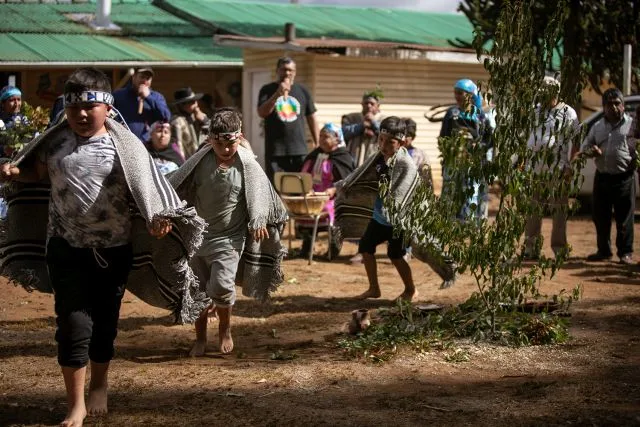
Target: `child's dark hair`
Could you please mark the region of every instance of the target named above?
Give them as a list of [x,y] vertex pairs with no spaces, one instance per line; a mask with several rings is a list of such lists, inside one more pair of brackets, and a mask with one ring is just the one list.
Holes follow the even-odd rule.
[[89,90],[95,90],[107,92],[111,92],[111,85],[108,77],[101,71],[92,67],[83,67],[85,68],[80,68],[72,72],[65,83],[64,89],[64,93],[72,93],[81,92]]
[[211,117],[209,133],[225,133],[237,131],[242,127],[242,117],[240,112],[236,108],[230,107],[224,107],[215,110]]
[[380,131],[384,130],[388,133],[392,135],[406,135],[406,125],[405,120],[400,118],[396,116],[389,116],[382,121],[380,125]]
[[409,138],[415,139],[417,131],[417,124],[413,119],[409,118],[405,118],[404,121],[405,121],[406,129],[405,133],[407,137],[411,137]]

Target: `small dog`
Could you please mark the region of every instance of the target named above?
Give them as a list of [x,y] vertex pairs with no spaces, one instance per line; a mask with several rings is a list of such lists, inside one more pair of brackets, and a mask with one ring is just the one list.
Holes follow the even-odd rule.
[[360,309],[352,311],[352,319],[348,325],[348,329],[350,334],[355,335],[363,331],[370,326],[370,320],[369,313],[368,309]]

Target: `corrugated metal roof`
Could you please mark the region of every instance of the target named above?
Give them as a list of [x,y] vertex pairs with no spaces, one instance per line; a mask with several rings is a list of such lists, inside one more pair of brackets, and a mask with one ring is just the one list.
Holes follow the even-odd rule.
[[468,53],[475,53],[475,50],[449,46],[451,47],[437,47],[420,44],[376,41],[346,39],[320,38],[297,38],[289,43],[282,37],[257,37],[233,35],[215,35],[214,40],[218,45],[227,46],[233,46],[258,48],[262,45],[266,48],[277,48],[281,50],[299,50],[301,51],[309,49],[356,48],[379,49],[404,49],[424,51],[438,51]]
[[[48,33],[67,34],[89,34],[93,31],[86,25],[76,23],[65,15],[70,14],[94,14],[96,10],[96,5],[92,3],[72,4],[16,4],[6,3],[0,5],[0,32]],[[146,2],[123,1],[113,4],[111,16],[112,21],[122,29],[121,35],[190,36],[201,36],[206,34],[194,25]]]
[[211,0],[155,0],[154,4],[182,17],[210,24],[210,26],[230,33],[258,37],[268,37],[283,36],[284,23],[293,22],[296,26],[298,36],[306,38],[321,38],[321,37],[420,44],[438,47],[451,46],[447,41],[458,38],[471,41],[473,37],[473,28],[465,16],[456,14],[431,13],[394,9],[343,7],[339,6],[237,2]]
[[240,49],[227,47],[213,47],[210,37],[118,37],[98,35],[72,34],[46,34],[0,33],[0,62],[51,62],[76,64],[102,62],[144,62],[148,63],[161,62],[218,63],[242,65],[242,53]]

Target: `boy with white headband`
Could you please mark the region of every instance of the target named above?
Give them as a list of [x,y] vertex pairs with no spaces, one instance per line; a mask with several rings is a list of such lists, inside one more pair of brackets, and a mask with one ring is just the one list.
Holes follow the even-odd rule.
[[[46,260],[49,281],[54,293],[57,330],[58,354],[67,393],[68,413],[61,425],[68,427],[81,426],[87,414],[98,415],[107,413],[107,381],[109,365],[113,355],[120,307],[127,279],[133,277],[138,284],[141,278],[132,268],[135,250],[142,244],[141,236],[151,237],[143,231],[145,225],[152,236],[162,238],[171,231],[182,238],[183,252],[176,252],[169,238],[162,249],[173,253],[172,260],[183,273],[170,276],[170,280],[188,280],[188,253],[194,251],[203,225],[201,220],[180,201],[170,185],[155,169],[146,151],[131,132],[108,117],[113,99],[108,78],[96,68],[82,68],[72,73],[64,86],[64,96],[66,120],[50,129],[24,147],[13,162],[2,164],[0,171],[0,180],[7,181],[50,183],[51,193],[48,205],[48,223],[41,225],[47,229]],[[9,222],[13,221],[11,232],[40,227],[39,216],[32,210],[28,223],[20,222],[20,215],[13,216],[10,207]],[[9,258],[3,258],[1,274],[15,278],[18,273]],[[85,406],[84,393],[86,366],[90,359],[91,375],[88,400]],[[206,307],[209,303],[205,296],[183,289],[188,298]],[[137,212],[143,219],[142,230],[138,230],[139,222]],[[189,307],[179,306],[178,311],[187,312]],[[155,263],[154,255],[147,255],[151,264]],[[151,245],[142,245],[152,253]],[[192,279],[193,288],[197,289],[197,283]]]
[[[394,224],[383,204],[379,191],[379,182],[388,181],[390,195],[398,205],[400,211],[411,198],[420,180],[416,166],[406,150],[402,145],[406,138],[406,122],[397,116],[391,116],[381,121],[378,139],[379,152],[371,157],[343,181],[336,183],[338,190],[336,201],[337,222],[345,238],[361,237],[358,250],[363,256],[363,260],[369,283],[369,289],[357,297],[358,299],[377,298],[381,296],[375,256],[376,248],[379,244],[388,243],[387,254],[403,281],[405,291],[398,297],[409,302],[417,295],[410,266],[403,257],[406,253],[406,247],[402,233],[394,235]],[[362,230],[363,220],[368,222],[363,234],[359,236],[350,234]],[[373,205],[372,217],[363,213],[371,210]]]
[[231,333],[231,316],[236,297],[235,283],[239,283],[243,288],[243,294],[263,300],[282,282],[281,261],[286,252],[280,242],[280,231],[287,219],[286,210],[252,152],[241,146],[242,136],[240,114],[234,108],[221,108],[212,114],[207,142],[180,167],[169,179],[181,197],[194,206],[199,215],[204,218],[208,225],[204,233],[203,243],[192,260],[192,268],[214,304],[210,309],[204,310],[196,323],[196,340],[190,352],[191,357],[203,356],[206,351],[208,315],[214,309],[219,319],[219,349],[222,354],[229,354],[233,349],[234,345]]

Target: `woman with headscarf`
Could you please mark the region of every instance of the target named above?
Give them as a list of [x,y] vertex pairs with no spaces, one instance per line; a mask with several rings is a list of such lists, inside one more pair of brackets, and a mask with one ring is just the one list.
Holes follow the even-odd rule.
[[[10,139],[6,132],[18,124],[26,122],[26,118],[21,114],[22,100],[22,94],[20,90],[13,86],[4,86],[0,92],[0,157],[9,157],[13,154],[13,149],[7,145]],[[0,219],[6,218],[7,208],[6,201],[0,197]]]
[[[353,158],[347,149],[343,135],[342,128],[332,123],[327,123],[321,130],[319,136],[319,147],[308,154],[303,163],[302,172],[309,172],[312,176],[314,192],[324,192],[329,194],[331,198],[326,204],[324,209],[329,215],[319,225],[319,230],[333,225],[334,219],[334,210],[335,182],[346,178],[355,168]],[[313,227],[313,221],[298,221],[298,230],[303,236],[303,243],[300,256],[307,257],[311,247],[311,235]],[[337,239],[333,239],[331,253],[338,255],[341,246]]]
[[26,117],[21,113],[22,103],[22,93],[17,87],[11,86],[4,86],[0,92],[0,157],[9,156],[13,153],[6,145],[7,141],[2,137],[2,133],[22,123],[26,123]]
[[157,121],[152,124],[150,128],[150,140],[147,142],[146,146],[159,172],[164,175],[168,173],[176,170],[184,163],[184,159],[180,153],[177,145],[171,139],[171,127],[169,122],[163,121]]
[[[491,146],[492,128],[482,109],[482,97],[476,84],[471,79],[461,79],[454,84],[454,96],[457,104],[448,109],[442,123],[439,142],[442,146],[441,150],[445,156],[451,155],[450,145],[455,142],[455,138],[463,137],[466,141],[465,151],[477,146],[485,151],[485,157]],[[458,218],[462,220],[473,219],[477,221],[487,217],[488,195],[488,182],[474,182],[467,177],[463,176],[463,187],[473,186],[473,193],[465,202],[457,214]],[[461,184],[455,180],[453,172],[446,165],[447,161],[443,161],[443,193],[452,192],[455,185]],[[448,158],[448,163],[455,159]]]

